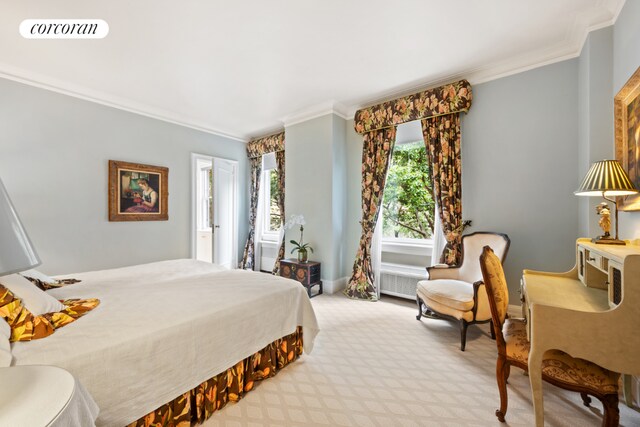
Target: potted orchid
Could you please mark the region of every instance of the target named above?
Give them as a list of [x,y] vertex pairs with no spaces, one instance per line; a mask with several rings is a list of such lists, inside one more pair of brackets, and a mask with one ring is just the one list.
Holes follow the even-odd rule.
[[303,215],[291,215],[291,216],[284,226],[285,229],[290,229],[299,224],[300,233],[301,233],[299,241],[291,240],[289,242],[295,246],[291,251],[292,255],[296,250],[299,263],[300,262],[307,262],[308,258],[308,251],[311,251],[313,254],[313,248],[307,243],[303,243],[303,236],[304,226],[306,222]]

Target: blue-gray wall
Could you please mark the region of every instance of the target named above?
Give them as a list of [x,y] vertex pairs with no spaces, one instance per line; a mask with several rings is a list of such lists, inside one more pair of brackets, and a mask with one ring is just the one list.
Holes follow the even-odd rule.
[[[578,109],[579,119],[578,129],[579,135],[579,145],[578,156],[579,162],[578,181],[584,177],[592,163],[604,159],[614,158],[613,129],[613,87],[612,83],[613,67],[612,57],[613,27],[608,27],[589,33],[579,58],[579,71],[578,75],[579,95]],[[579,227],[581,236],[595,236],[603,233],[598,226],[598,219],[594,206],[602,201],[589,197],[579,197]]]
[[[42,270],[50,274],[67,273],[107,268],[175,258],[190,257],[191,239],[191,175],[190,152],[197,152],[239,161],[239,252],[243,248],[247,233],[247,163],[244,143],[239,142],[22,84],[0,78],[0,175],[43,262]],[[107,193],[108,159],[164,166],[169,167],[169,220],[153,222],[109,222]]]
[[[343,277],[344,247],[343,229],[346,217],[346,206],[347,193],[345,189],[346,161],[345,120],[334,114],[327,114],[320,117],[286,127],[286,172],[285,185],[286,189],[285,210],[287,217],[294,214],[303,214],[307,222],[305,228],[304,241],[309,242],[314,249],[314,254],[309,254],[311,259],[322,262],[322,279],[328,282],[329,292],[334,290],[334,282]],[[286,240],[299,240],[299,232],[295,230],[288,230]],[[292,245],[287,243],[285,254],[289,255]]]
[[512,304],[518,304],[519,279],[524,268],[552,271],[568,271],[575,263],[574,245],[578,234],[578,200],[572,193],[578,184],[578,114],[576,108],[578,101],[578,87],[577,83],[578,61],[574,59],[546,66],[474,86],[474,102],[470,111],[462,118],[463,218],[473,220],[473,226],[466,231],[495,231],[507,233],[512,240],[505,266]]

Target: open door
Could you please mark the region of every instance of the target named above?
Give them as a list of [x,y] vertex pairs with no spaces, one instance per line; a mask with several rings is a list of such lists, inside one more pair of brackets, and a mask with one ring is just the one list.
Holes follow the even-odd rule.
[[236,182],[237,178],[237,162],[216,158],[213,159],[213,262],[227,268],[235,268],[237,264],[237,186]]
[[212,262],[228,268],[235,268],[237,261],[237,162],[198,154],[192,154],[192,258],[208,262]]

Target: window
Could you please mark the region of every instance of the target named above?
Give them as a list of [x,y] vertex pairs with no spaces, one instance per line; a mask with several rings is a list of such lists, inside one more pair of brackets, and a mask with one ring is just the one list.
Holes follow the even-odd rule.
[[429,243],[433,235],[435,204],[433,196],[433,188],[424,143],[419,141],[402,144],[397,144],[394,148],[386,182],[382,207],[383,231],[383,240],[402,241],[407,241],[407,243]]
[[213,220],[213,174],[211,166],[206,167],[202,167],[198,176],[199,181],[197,186],[198,192],[198,196],[200,200],[199,207],[199,211],[197,216],[198,224],[198,228],[201,230],[211,229]]
[[264,156],[263,161],[264,168],[261,185],[262,223],[262,240],[277,240],[281,222],[281,214],[278,202],[279,198],[278,173],[275,164],[275,155],[271,153]]
[[263,180],[264,188],[263,192],[264,200],[267,201],[263,214],[264,226],[264,231],[268,233],[271,232],[278,233],[281,223],[281,215],[278,202],[279,198],[278,175],[276,169],[271,169],[263,172]]

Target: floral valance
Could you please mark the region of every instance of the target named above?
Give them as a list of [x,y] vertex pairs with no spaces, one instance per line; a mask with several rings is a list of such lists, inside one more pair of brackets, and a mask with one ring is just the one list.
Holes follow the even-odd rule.
[[470,83],[466,80],[459,81],[376,105],[358,110],[355,114],[354,125],[356,132],[360,134],[374,130],[381,129],[412,121],[441,115],[468,111],[472,103],[472,89]]
[[253,140],[247,143],[247,153],[249,158],[261,157],[262,155],[273,152],[283,151],[285,142],[285,132],[283,131],[265,137]]

